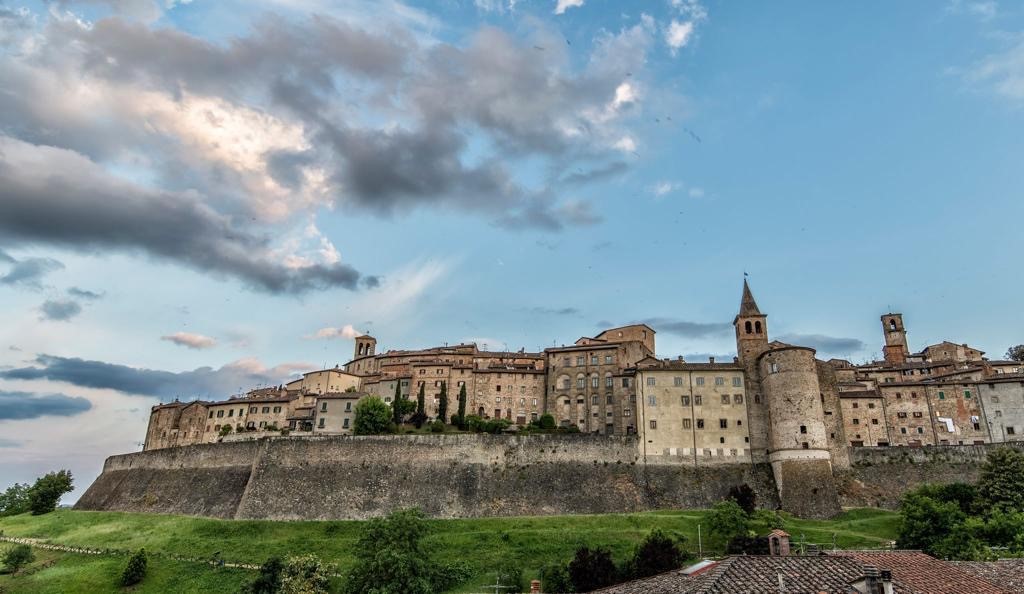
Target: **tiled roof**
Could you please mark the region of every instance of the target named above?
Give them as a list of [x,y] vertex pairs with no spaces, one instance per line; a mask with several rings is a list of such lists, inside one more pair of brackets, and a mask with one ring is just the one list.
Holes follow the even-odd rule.
[[847,551],[835,553],[838,556],[848,556],[861,562],[892,571],[894,581],[914,591],[924,594],[1005,594],[1012,591],[998,587],[974,574],[966,571],[951,563],[940,560],[918,551]]
[[951,562],[951,564],[968,573],[982,578],[991,583],[996,584],[1006,590],[1013,592],[1024,593],[1024,559],[1019,558],[1015,559],[1006,559],[990,562],[977,561],[971,562],[963,561]]

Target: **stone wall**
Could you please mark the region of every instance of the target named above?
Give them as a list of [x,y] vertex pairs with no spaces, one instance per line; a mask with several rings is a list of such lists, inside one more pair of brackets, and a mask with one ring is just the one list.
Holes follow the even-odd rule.
[[419,435],[406,436],[275,438],[246,442],[201,445],[108,457],[102,474],[75,505],[78,509],[141,511],[233,518],[296,519],[359,519],[380,515],[397,508],[417,506],[433,517],[472,517],[625,512],[658,509],[709,507],[726,497],[730,487],[745,483],[755,488],[762,506],[774,509],[779,504],[769,466],[742,464],[699,467],[677,464],[643,463],[638,454],[635,438],[579,435],[494,436],[490,435]]
[[842,506],[896,508],[904,492],[926,483],[944,484],[954,482],[973,482],[977,480],[979,472],[988,452],[999,447],[1010,447],[1024,451],[1024,443],[936,446],[914,448],[906,447],[850,448],[851,467],[847,470],[836,470],[835,474]]

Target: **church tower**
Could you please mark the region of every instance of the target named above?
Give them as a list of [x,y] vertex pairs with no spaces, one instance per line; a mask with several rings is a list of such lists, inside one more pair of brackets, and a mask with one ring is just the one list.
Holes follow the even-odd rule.
[[760,310],[745,279],[744,279],[739,313],[734,318],[734,323],[738,361],[745,369],[745,388],[750,454],[754,462],[766,462],[768,455],[768,442],[769,426],[768,411],[762,395],[758,363],[759,356],[768,350],[767,317]]
[[376,340],[374,337],[367,335],[360,335],[355,338],[354,359],[375,355]]
[[906,363],[909,353],[905,327],[900,313],[889,313],[881,316],[881,320],[885,337],[885,346],[883,347],[884,359],[888,364],[895,365]]

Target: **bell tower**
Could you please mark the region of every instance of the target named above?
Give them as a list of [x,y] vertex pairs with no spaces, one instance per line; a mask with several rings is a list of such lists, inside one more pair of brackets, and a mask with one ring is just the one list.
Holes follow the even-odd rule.
[[359,335],[355,339],[354,359],[373,355],[375,354],[376,340],[374,337],[367,335]]
[[887,364],[897,365],[905,363],[909,355],[909,351],[904,324],[900,313],[889,313],[881,316],[881,320],[885,339],[885,344],[883,348],[884,358]]
[[737,354],[741,363],[756,370],[757,358],[768,349],[767,316],[761,313],[745,278],[744,280],[740,309],[733,322],[736,334]]

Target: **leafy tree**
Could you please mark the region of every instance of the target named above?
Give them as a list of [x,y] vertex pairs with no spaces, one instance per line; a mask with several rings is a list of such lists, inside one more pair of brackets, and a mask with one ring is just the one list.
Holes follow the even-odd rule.
[[443,424],[447,421],[448,403],[447,391],[446,386],[446,382],[442,381],[441,383],[439,399],[438,418]]
[[575,592],[566,564],[560,563],[554,563],[546,566],[541,569],[539,575],[543,592],[568,593]]
[[978,495],[978,490],[976,486],[967,483],[957,482],[942,485],[930,484],[923,485],[914,490],[918,494],[926,496],[939,501],[956,503],[961,510],[968,515],[972,514],[976,506]]
[[707,516],[707,520],[710,525],[710,532],[720,537],[726,542],[737,536],[747,534],[749,518],[746,513],[735,500],[729,499],[715,505]]
[[685,556],[675,539],[656,529],[649,534],[645,539],[635,550],[632,557],[627,563],[625,573],[630,580],[650,576],[681,567]]
[[978,495],[979,503],[987,509],[1001,509],[1014,512],[1024,511],[1024,453],[1008,448],[998,448],[988,454],[986,461],[982,466],[978,483]]
[[392,408],[377,397],[368,397],[358,402],[355,409],[354,435],[373,435],[389,433],[392,431]]
[[457,417],[458,419],[457,425],[461,430],[465,430],[465,421],[467,401],[467,394],[465,384],[463,384],[460,388],[458,399]]
[[321,561],[316,555],[308,554],[288,558],[281,573],[281,585],[279,590],[280,594],[328,594],[330,586],[330,574],[333,569]]
[[936,554],[937,549],[942,548],[949,549],[948,544],[940,547],[940,543],[949,537],[966,536],[964,528],[967,517],[956,502],[939,501],[918,490],[906,493],[901,503],[901,518],[897,541],[900,549],[919,549],[931,554]]
[[1014,552],[1022,552],[1024,548],[1024,512],[1006,512],[996,508],[986,519],[976,532],[985,542],[993,546],[1006,547]]
[[1024,344],[1018,344],[1020,345],[1011,346],[1008,350],[1006,354],[1007,359],[1015,361],[1020,361],[1024,362]]
[[405,594],[428,594],[438,590],[435,566],[422,542],[428,528],[424,515],[419,509],[408,509],[394,512],[385,518],[377,518],[370,520],[363,530],[354,549],[355,563],[346,580],[344,591],[353,594],[361,593],[380,594],[400,593]]
[[144,578],[146,574],[148,562],[147,555],[143,547],[131,555],[121,575],[120,582],[121,586],[130,586],[140,583]]
[[14,515],[28,512],[30,508],[29,503],[29,493],[30,487],[27,483],[23,484],[15,483],[0,494],[0,517]]
[[618,573],[609,550],[604,548],[591,549],[585,545],[577,549],[574,558],[568,565],[568,573],[575,592],[587,592],[617,583],[618,579]]
[[35,560],[34,553],[29,545],[20,544],[7,549],[2,558],[3,563],[6,571],[10,573],[15,573],[22,567]]
[[51,472],[38,479],[29,490],[29,507],[33,515],[40,515],[54,511],[62,495],[73,490],[73,478],[71,472],[67,470],[62,470],[57,472]]
[[500,583],[502,587],[501,591],[511,593],[522,593],[525,589],[525,583],[522,568],[513,563],[507,563],[498,568],[496,579],[496,583]]
[[261,565],[258,575],[255,580],[242,589],[242,594],[275,594],[280,590],[281,584],[281,575],[283,571],[284,564],[281,558],[275,556],[270,558]]
[[418,391],[416,412],[414,414],[411,420],[417,429],[421,428],[427,417],[425,411],[425,401],[424,384],[421,383]]
[[550,414],[546,413],[541,415],[539,419],[539,424],[540,428],[546,431],[550,431],[555,429],[556,425],[555,418]]
[[232,426],[228,424],[226,424],[221,427],[219,434],[222,437],[229,435],[232,431]]
[[728,494],[729,498],[733,500],[749,515],[753,514],[756,509],[756,494],[749,485],[745,483],[741,485],[731,487]]

